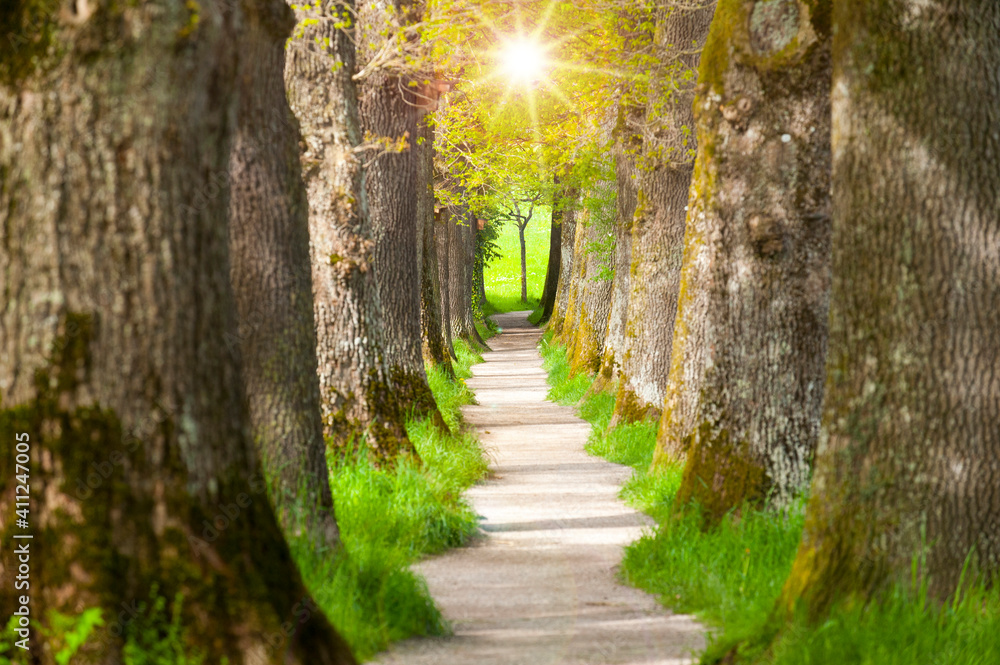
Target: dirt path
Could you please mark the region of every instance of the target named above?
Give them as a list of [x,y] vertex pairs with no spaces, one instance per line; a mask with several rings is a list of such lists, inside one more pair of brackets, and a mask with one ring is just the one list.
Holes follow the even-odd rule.
[[638,537],[650,520],[623,504],[616,495],[631,470],[588,455],[583,450],[590,427],[569,408],[545,400],[548,388],[536,345],[541,332],[526,322],[527,311],[495,316],[504,333],[489,341],[495,351],[485,355],[485,363],[473,367],[474,377],[468,381],[480,404],[463,409],[467,420],[479,430],[482,442],[491,454],[494,477],[470,489],[467,495],[483,519],[481,527],[486,536],[474,544],[420,563],[417,568],[426,578],[432,595],[454,627],[454,636],[442,639],[413,639],[401,643],[377,661],[386,665],[572,665],[592,663],[681,665],[704,645],[704,630],[688,616],[672,615],[647,594],[619,584],[614,576],[624,546]]

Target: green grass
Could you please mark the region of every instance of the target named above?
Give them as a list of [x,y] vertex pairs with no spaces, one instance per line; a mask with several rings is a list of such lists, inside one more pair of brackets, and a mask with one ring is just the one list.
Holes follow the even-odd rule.
[[501,256],[486,267],[484,275],[486,295],[492,309],[485,314],[503,312],[536,309],[540,300],[547,268],[550,228],[551,223],[549,208],[538,208],[526,231],[526,244],[528,303],[523,302],[520,297],[520,250],[517,227],[513,222],[503,224],[497,242]]
[[627,424],[608,430],[615,399],[608,393],[589,394],[592,376],[570,376],[564,349],[545,336],[540,347],[549,376],[551,400],[576,405],[581,416],[593,424],[587,452],[635,469],[620,495],[630,504],[656,518],[658,528],[627,547],[620,571],[625,581],[656,595],[661,602],[677,611],[693,613],[715,629],[701,663],[714,663],[737,647],[741,662],[762,665],[986,665],[1000,662],[1000,587],[986,592],[980,585],[944,607],[928,602],[924,593],[894,588],[879,602],[863,607],[835,609],[824,623],[814,626],[797,616],[775,637],[771,614],[793,561],[801,536],[804,518],[804,500],[782,511],[761,511],[745,508],[707,532],[701,530],[701,519],[696,511],[677,511],[672,508],[683,470],[678,466],[650,474],[658,424],[651,422]]
[[1000,661],[1000,587],[987,592],[978,586],[956,601],[942,607],[927,601],[922,590],[915,593],[895,589],[881,602],[867,607],[839,608],[820,626],[811,626],[801,619],[794,621],[775,642],[772,653],[764,656],[748,650],[744,660],[775,665],[837,665],[846,664],[869,665],[991,665]]
[[[334,556],[305,542],[292,543],[293,552],[313,597],[350,645],[358,660],[367,660],[394,641],[412,636],[448,634],[448,627],[427,591],[425,582],[408,567],[420,558],[465,543],[477,530],[478,519],[460,494],[485,474],[488,464],[473,433],[442,434],[427,420],[407,422],[407,431],[423,461],[422,468],[403,460],[393,472],[375,468],[362,452],[348,459],[332,460],[330,480],[345,552]],[[460,422],[459,407],[473,398],[462,380],[470,376],[469,367],[482,359],[461,342],[457,343],[456,381],[436,370],[429,371],[430,384],[446,421],[457,431]]]

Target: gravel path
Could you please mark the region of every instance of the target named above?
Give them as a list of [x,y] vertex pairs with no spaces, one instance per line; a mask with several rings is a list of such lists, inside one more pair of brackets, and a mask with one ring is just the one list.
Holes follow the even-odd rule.
[[454,628],[453,637],[402,641],[377,661],[385,665],[579,665],[592,663],[682,665],[704,646],[704,629],[688,616],[674,615],[657,604],[652,596],[618,583],[615,576],[623,546],[636,539],[651,520],[623,504],[616,496],[621,484],[629,478],[630,469],[587,455],[583,450],[590,428],[571,409],[545,400],[548,388],[536,345],[541,333],[527,322],[528,311],[495,316],[504,333],[489,341],[494,351],[485,355],[485,363],[473,367],[474,378],[467,381],[480,403],[463,409],[467,421],[476,427],[492,459],[492,478],[471,488],[466,495],[482,518],[483,537],[471,545],[419,563],[416,569],[426,577],[432,595]]

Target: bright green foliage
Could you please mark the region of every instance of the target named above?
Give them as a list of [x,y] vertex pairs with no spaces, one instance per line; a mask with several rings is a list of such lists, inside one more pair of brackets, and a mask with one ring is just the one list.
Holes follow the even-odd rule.
[[77,616],[68,616],[52,610],[48,615],[49,633],[59,641],[52,646],[56,647],[55,659],[58,665],[67,665],[77,651],[87,640],[96,628],[104,625],[100,608],[94,607],[85,610]]
[[125,626],[125,645],[123,651],[123,660],[126,665],[200,665],[205,661],[201,654],[189,652],[184,641],[184,627],[181,622],[181,612],[183,604],[183,594],[177,594],[168,608],[167,600],[154,587],[149,594],[151,602],[143,601],[138,602],[138,613],[134,620]]
[[[564,184],[578,186],[593,180],[593,163],[606,157],[615,96],[626,81],[640,103],[655,62],[651,46],[654,3],[625,2],[621,0],[589,0],[571,3],[552,0],[528,0],[516,3],[485,3],[474,0],[433,0],[429,5],[422,35],[435,70],[454,81],[461,94],[452,94],[436,114],[440,170],[451,177],[437,192],[444,202],[465,202],[478,211],[509,200],[515,192],[543,191],[551,186],[553,173],[558,172]],[[542,52],[546,64],[535,80],[516,82],[504,70],[505,50],[511,42],[533,42]]]
[[[475,259],[473,269],[473,283],[478,285],[481,281],[485,286],[485,273],[489,266],[499,259],[504,258],[498,241],[501,231],[501,224],[488,223],[476,231],[476,244]],[[472,307],[474,320],[483,320],[487,315],[487,311],[490,307],[489,302],[481,302],[482,297],[478,289],[473,288],[472,293]]]
[[477,531],[478,519],[460,494],[487,472],[487,462],[474,434],[460,431],[460,406],[473,400],[463,381],[471,375],[469,367],[483,359],[460,341],[456,345],[455,381],[429,367],[429,381],[442,415],[456,434],[445,435],[428,420],[407,422],[407,431],[424,463],[419,467],[407,460],[400,461],[393,470],[376,468],[361,450],[348,459],[333,460],[330,479],[344,550],[336,557],[304,540],[291,543],[292,550],[315,601],[362,661],[368,659],[394,641],[413,636],[446,634],[448,627],[435,606],[422,579],[408,568],[421,557],[463,544]]

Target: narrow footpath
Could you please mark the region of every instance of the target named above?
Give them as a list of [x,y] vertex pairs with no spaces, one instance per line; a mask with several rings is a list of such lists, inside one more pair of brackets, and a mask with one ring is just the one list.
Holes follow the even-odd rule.
[[542,332],[527,322],[528,311],[494,316],[503,332],[489,341],[494,351],[485,355],[485,362],[471,368],[475,376],[467,382],[480,404],[463,408],[466,421],[475,427],[491,458],[492,477],[468,490],[467,496],[480,516],[483,536],[470,545],[427,560],[415,567],[427,580],[431,594],[454,629],[453,637],[409,640],[397,644],[377,661],[385,665],[480,665],[685,664],[704,646],[704,629],[690,617],[671,614],[646,593],[620,584],[615,577],[623,546],[638,538],[651,521],[616,498],[631,469],[589,456],[583,449],[591,426],[575,416],[573,408],[546,401],[548,386],[536,345]]

